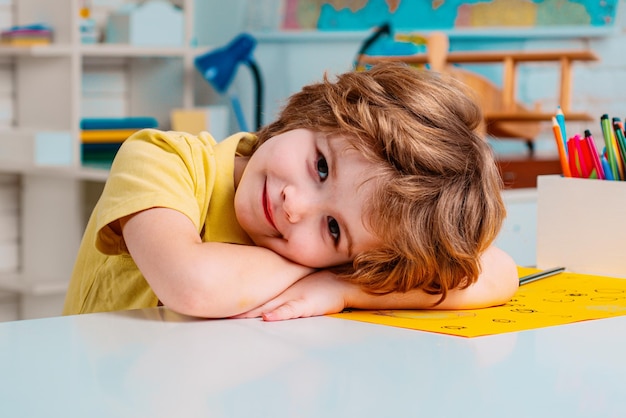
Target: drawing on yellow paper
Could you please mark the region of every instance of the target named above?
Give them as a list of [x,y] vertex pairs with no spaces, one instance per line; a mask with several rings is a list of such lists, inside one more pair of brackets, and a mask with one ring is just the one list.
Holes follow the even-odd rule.
[[[482,309],[450,311],[436,310],[388,310],[366,311],[354,310],[333,315],[334,317],[399,327],[468,337],[472,337],[533,329],[566,324],[581,321],[607,318],[615,316],[626,315],[626,279],[563,272],[554,276],[533,282],[520,287],[512,299],[502,306]],[[540,270],[518,267],[520,277]]]

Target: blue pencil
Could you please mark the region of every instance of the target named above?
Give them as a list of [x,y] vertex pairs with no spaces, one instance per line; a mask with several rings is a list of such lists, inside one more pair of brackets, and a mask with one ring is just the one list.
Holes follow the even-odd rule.
[[600,157],[600,158],[606,180],[614,180],[612,172],[610,165],[605,156],[604,151]]

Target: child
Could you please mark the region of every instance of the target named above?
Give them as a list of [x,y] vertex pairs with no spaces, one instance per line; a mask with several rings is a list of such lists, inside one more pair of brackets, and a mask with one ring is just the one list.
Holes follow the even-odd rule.
[[376,309],[413,308],[463,309],[495,305],[508,301],[517,288],[518,279],[514,261],[492,245],[505,215],[499,175],[488,143],[476,133],[482,114],[460,85],[444,76],[398,64],[381,64],[365,72],[347,72],[331,82],[327,78],[292,95],[277,120],[255,134],[238,133],[216,144],[207,132],[194,136],[178,132],[140,131],[124,142],[113,164],[108,181],[86,229],[66,298],[64,314],[165,306],[184,314],[205,317],[254,317],[276,320],[338,312],[347,307]]

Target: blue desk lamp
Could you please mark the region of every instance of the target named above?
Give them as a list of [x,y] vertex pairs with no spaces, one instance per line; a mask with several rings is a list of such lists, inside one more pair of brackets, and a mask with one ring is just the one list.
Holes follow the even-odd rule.
[[256,40],[250,35],[243,33],[238,36],[227,45],[223,47],[209,52],[203,55],[196,57],[194,61],[196,67],[206,81],[214,87],[219,93],[223,93],[227,90],[231,83],[238,67],[241,63],[245,63],[250,69],[254,78],[255,90],[255,115],[256,129],[258,130],[261,126],[263,96],[263,88],[262,81],[259,69],[252,56],[252,52],[256,44]]

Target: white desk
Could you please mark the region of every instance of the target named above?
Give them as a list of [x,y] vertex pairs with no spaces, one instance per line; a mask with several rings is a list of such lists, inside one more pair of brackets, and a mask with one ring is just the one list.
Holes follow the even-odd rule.
[[258,320],[192,320],[163,309],[135,311],[0,323],[0,417],[273,417],[343,417],[484,417],[622,417],[626,415],[626,316],[524,332],[469,339],[324,317],[269,323]]

